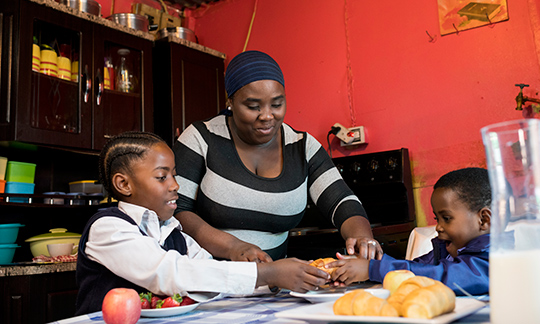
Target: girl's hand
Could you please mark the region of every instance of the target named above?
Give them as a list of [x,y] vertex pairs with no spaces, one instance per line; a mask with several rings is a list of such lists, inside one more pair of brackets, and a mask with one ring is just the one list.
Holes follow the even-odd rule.
[[312,266],[306,261],[299,260],[295,258],[288,258],[266,263],[261,263],[257,265],[258,271],[257,286],[267,285],[272,286],[276,286],[294,291],[303,293],[310,290],[314,290],[318,287],[325,284],[330,279],[330,275],[323,271]]

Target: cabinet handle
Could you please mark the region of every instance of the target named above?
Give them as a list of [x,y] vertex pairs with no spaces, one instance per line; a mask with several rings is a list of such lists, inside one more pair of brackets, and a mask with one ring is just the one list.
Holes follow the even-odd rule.
[[96,81],[97,85],[96,90],[96,104],[99,106],[101,103],[103,93],[104,89],[104,81],[101,75],[101,72],[99,68],[97,71]]
[[89,77],[88,69],[88,65],[85,65],[84,72],[82,75],[82,82],[84,87],[83,94],[83,98],[85,103],[87,103],[90,95],[92,85],[91,84],[91,80]]

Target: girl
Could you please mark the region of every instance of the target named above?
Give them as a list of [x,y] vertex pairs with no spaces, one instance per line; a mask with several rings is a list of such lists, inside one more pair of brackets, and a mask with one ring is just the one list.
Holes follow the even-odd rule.
[[288,259],[267,263],[216,261],[189,236],[181,232],[181,225],[173,216],[176,206],[178,185],[175,180],[175,162],[173,152],[160,137],[151,133],[127,132],[113,138],[103,147],[99,161],[100,180],[110,194],[119,201],[118,206],[99,210],[87,223],[80,240],[76,274],[79,287],[77,302],[77,315],[101,310],[102,300],[109,290],[117,287],[132,288],[140,292],[149,291],[158,295],[171,295],[178,293],[186,296],[188,291],[240,294],[251,294],[256,287],[270,285],[303,292],[324,284],[329,278],[325,272],[296,259]]

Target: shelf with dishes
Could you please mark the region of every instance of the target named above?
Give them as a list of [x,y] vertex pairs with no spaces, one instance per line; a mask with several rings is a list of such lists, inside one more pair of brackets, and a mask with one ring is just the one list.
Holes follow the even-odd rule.
[[107,199],[104,199],[103,194],[67,193],[68,194],[60,193],[26,194],[4,193],[0,193],[0,205],[10,205],[22,207],[32,207],[65,208],[95,207],[101,204],[106,204],[111,202]]

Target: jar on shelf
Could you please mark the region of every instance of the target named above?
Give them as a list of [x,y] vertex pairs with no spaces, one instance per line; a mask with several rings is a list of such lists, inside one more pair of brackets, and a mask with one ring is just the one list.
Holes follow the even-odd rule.
[[115,89],[122,92],[133,93],[137,92],[138,82],[137,78],[133,74],[133,69],[131,65],[130,56],[129,57],[130,51],[127,49],[119,49],[117,53],[119,54],[119,62],[117,66],[115,82]]

